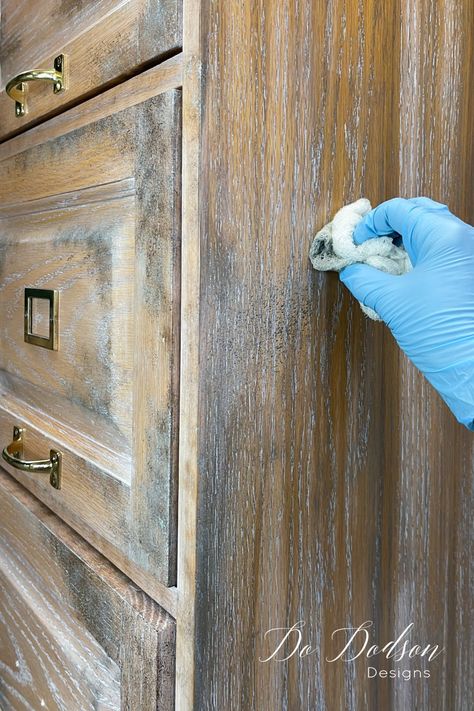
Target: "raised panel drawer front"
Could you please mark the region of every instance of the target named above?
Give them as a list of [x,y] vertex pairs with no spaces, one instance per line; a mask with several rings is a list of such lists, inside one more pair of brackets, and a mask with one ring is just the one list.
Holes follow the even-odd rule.
[[174,708],[175,622],[166,612],[135,586],[59,519],[0,470],[0,708],[4,711],[58,710],[77,711],[139,711],[170,711]]
[[[165,67],[152,69],[146,76],[130,80],[131,85],[88,102],[0,146],[0,433],[2,449],[12,441],[14,426],[23,429],[23,445],[18,458],[33,461],[48,459],[51,448],[61,453],[61,489],[53,488],[45,471],[22,471],[2,459],[5,468],[148,591],[155,580],[168,587],[175,582],[177,407],[179,348],[181,116],[181,89],[168,87],[179,83],[179,62],[172,58]],[[50,328],[49,303],[42,294],[57,293],[57,350],[25,340],[25,292],[33,288],[31,329],[44,337]],[[140,101],[140,87],[145,86],[155,95]]]
[[[4,138],[45,117],[61,110],[140,70],[180,49],[182,42],[181,0],[89,0],[85,3],[74,0],[0,0],[0,73],[1,81],[0,104],[0,138]],[[53,72],[55,59],[62,54],[65,58],[65,82],[61,91],[54,93],[52,80],[28,78],[25,115],[19,115],[15,110],[15,101],[6,94],[6,88],[9,82],[22,73],[38,70]]]

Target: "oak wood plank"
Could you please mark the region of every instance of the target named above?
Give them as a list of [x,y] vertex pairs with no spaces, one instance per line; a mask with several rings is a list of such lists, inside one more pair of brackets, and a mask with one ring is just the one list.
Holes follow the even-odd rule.
[[49,510],[0,469],[0,637],[4,643],[0,646],[0,700],[4,711],[44,707],[48,709],[65,708],[72,711],[100,708],[128,711],[139,708],[145,711],[171,711],[174,707],[174,620],[161,608]]
[[[195,658],[194,707],[207,711],[224,708],[313,710],[338,709],[469,709],[472,705],[472,589],[469,511],[473,503],[474,442],[398,350],[385,326],[367,321],[335,275],[314,274],[307,258],[312,235],[341,205],[365,194],[374,203],[393,196],[426,193],[445,202],[466,221],[474,222],[472,117],[472,3],[441,4],[431,0],[414,0],[403,7],[399,2],[319,3],[208,0],[202,4],[201,31],[204,82],[200,198],[200,264],[198,445],[196,455],[190,429],[181,461],[195,456],[200,470],[197,518],[197,573],[194,622]],[[336,650],[332,632],[373,620],[375,645],[395,639],[413,621],[415,642],[443,645],[448,650],[432,663],[430,679],[367,679],[368,661],[327,663]],[[260,663],[272,649],[269,628],[290,626],[304,620],[303,644],[310,644],[315,653],[278,663]],[[424,665],[413,658],[400,664],[379,657],[372,662],[377,669],[414,669]],[[193,708],[183,690],[183,710]],[[192,488],[192,467],[186,485]]]
[[[42,2],[1,0],[2,22],[0,29],[0,62],[1,74],[0,113],[2,120],[0,127],[0,138],[5,138],[71,106],[147,67],[151,61],[158,62],[181,47],[181,0],[98,0],[80,4],[58,0],[47,0]],[[15,116],[14,103],[4,90],[7,81],[20,72],[35,68],[52,69],[55,56],[60,53],[67,55],[68,69],[67,91],[54,95],[49,83],[40,82],[30,83],[28,87],[28,112],[23,118]]]
[[[424,688],[417,684],[397,684],[392,691],[391,707],[449,708],[470,709],[474,703],[474,675],[471,661],[474,648],[472,619],[473,579],[467,571],[472,570],[473,558],[472,533],[474,446],[472,434],[459,425],[444,404],[408,359],[401,357],[399,361],[399,406],[401,413],[398,446],[401,453],[399,469],[393,483],[397,493],[397,518],[385,547],[392,563],[385,576],[404,582],[390,590],[392,626],[399,628],[408,617],[416,619],[417,635],[429,639],[436,637],[442,640],[444,648],[442,663]],[[472,63],[474,35],[474,6],[469,2],[439,4],[428,0],[412,0],[401,7],[400,94],[400,195],[427,195],[445,204],[462,219],[474,225],[474,146],[472,135],[474,76]],[[387,506],[383,516],[393,516]]]
[[201,53],[201,0],[183,0],[183,32],[182,145],[182,201],[181,284],[181,355],[180,378],[178,522],[177,563],[176,693],[176,707],[182,711],[194,710],[195,656],[195,610],[197,541],[196,534],[197,499],[199,478],[198,453],[198,386],[200,374],[199,350],[200,274],[200,223],[199,214],[201,193],[205,190],[205,184],[200,182],[201,150],[201,92],[203,79]]
[[[134,329],[133,458],[134,475],[130,503],[131,529],[140,546],[134,560],[169,585],[176,582],[178,451],[179,429],[179,392],[181,260],[181,89],[160,94],[150,105],[145,104],[137,117],[135,162],[136,190],[139,197],[136,213],[136,228],[134,310]],[[167,561],[163,562],[163,549],[167,550]],[[158,113],[159,121],[152,119]]]
[[[17,585],[14,577],[15,571],[0,557],[0,702],[4,711],[37,708],[58,708],[61,704],[70,709],[95,709],[98,705],[106,711],[116,711],[120,706],[120,677],[118,668],[108,657],[97,643],[86,635],[74,618],[64,613],[60,605],[44,603],[40,590],[35,589],[32,581],[22,579]],[[58,628],[73,641],[66,653],[61,639],[55,634]],[[24,586],[28,585],[26,594],[19,585]]]

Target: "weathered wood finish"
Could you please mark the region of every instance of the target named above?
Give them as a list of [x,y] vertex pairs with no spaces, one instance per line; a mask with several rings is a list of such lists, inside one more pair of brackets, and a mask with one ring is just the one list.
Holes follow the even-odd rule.
[[[170,86],[168,68],[162,67],[124,84],[118,97],[115,89],[82,105],[80,114],[74,109],[5,144],[0,159],[1,205],[0,216],[1,277],[0,282],[1,332],[1,379],[0,428],[2,447],[10,441],[14,423],[26,427],[27,457],[42,459],[52,446],[63,451],[63,484],[60,493],[51,488],[46,477],[24,474],[4,465],[26,486],[172,612],[174,598],[161,588],[175,584],[180,270],[181,90]],[[23,293],[25,286],[60,290],[60,349],[54,352],[23,342]],[[170,59],[171,75],[179,82],[179,61]]]
[[[42,199],[16,203],[0,211],[0,306],[2,317],[2,344],[0,350],[0,368],[44,389],[42,409],[52,416],[57,412],[57,400],[64,400],[61,419],[67,420],[71,404],[84,408],[84,427],[98,431],[115,429],[115,449],[130,451],[133,384],[134,324],[133,290],[135,247],[135,185],[133,179],[117,181],[109,185],[68,192],[68,178],[64,182],[65,193]],[[60,293],[60,348],[54,352],[25,343],[21,326],[23,314],[23,297],[25,285],[43,289],[56,288]],[[35,169],[26,166],[25,182]],[[18,185],[18,180],[12,180],[13,193]],[[20,191],[28,196],[28,187]],[[90,421],[91,410],[96,421]],[[101,140],[100,128],[96,136]],[[49,413],[53,401],[54,411]]]
[[[85,3],[78,3],[73,0],[2,0],[0,4],[1,15],[0,46],[1,91],[0,96],[0,138],[6,137],[97,92],[113,82],[117,82],[138,71],[151,61],[158,61],[181,48],[182,0],[95,0]],[[52,94],[51,85],[40,82],[28,85],[28,114],[20,119],[14,115],[14,103],[4,90],[6,83],[14,76],[28,69],[39,68],[50,69],[57,53],[67,54],[69,66],[69,78],[67,91],[57,95]]]
[[[419,639],[440,640],[445,649],[432,679],[423,684],[397,684],[391,691],[391,704],[394,709],[412,708],[469,711],[474,705],[474,671],[472,663],[474,644],[473,512],[474,508],[474,437],[456,422],[424,379],[405,357],[398,360],[399,431],[396,442],[398,453],[387,451],[388,491],[392,491],[396,504],[391,511],[386,497],[384,519],[391,535],[385,535],[385,558],[391,561],[385,568],[382,584],[390,601],[384,616],[386,627],[400,629],[406,620],[414,619]],[[474,111],[474,6],[472,2],[440,3],[430,0],[411,0],[402,6],[400,66],[400,190],[403,195],[423,194],[448,204],[451,210],[469,223],[474,225],[474,146],[472,126]],[[390,465],[390,455],[398,458],[397,464]]]
[[[474,92],[472,66],[473,5],[468,0],[446,4],[433,1],[336,3],[204,0],[201,17],[204,93],[200,196],[200,328],[198,441],[195,447],[192,412],[182,416],[188,427],[181,476],[192,495],[195,474],[193,452],[200,471],[198,501],[196,619],[185,598],[178,609],[188,616],[177,626],[183,636],[195,633],[194,707],[200,711],[266,709],[309,711],[404,709],[467,711],[473,707],[472,628],[471,524],[474,441],[402,355],[383,325],[369,322],[334,276],[313,273],[307,256],[314,232],[343,204],[365,194],[375,203],[391,196],[425,194],[445,202],[466,221],[474,221],[472,120]],[[375,657],[373,667],[392,669],[430,668],[431,679],[367,679],[368,660],[330,664],[325,660],[339,650],[331,636],[336,628],[357,626],[367,620],[374,620],[374,644],[395,639],[413,621],[412,643],[439,644],[446,651],[430,664],[415,659],[399,663]],[[268,628],[291,626],[304,620],[303,640],[315,653],[281,663],[260,663],[272,648]],[[194,564],[182,551],[188,593],[192,595]],[[187,314],[191,330],[197,316]]]
[[53,120],[44,123],[0,144],[0,160],[6,159],[41,143],[60,136],[104,118],[111,114],[141,103],[155,96],[158,88],[162,93],[170,89],[180,87],[182,83],[182,55],[177,55],[129,80],[125,83],[110,89],[98,99],[84,102],[60,115]]
[[175,624],[173,619],[47,509],[2,471],[0,471],[0,686],[0,705],[3,711],[19,711],[29,709],[84,711],[95,709],[133,711],[171,711],[174,707],[174,662]]
[[183,9],[182,166],[182,260],[180,406],[179,429],[180,435],[179,458],[177,586],[176,708],[182,711],[192,710],[194,706],[195,650],[196,561],[197,557],[196,539],[197,500],[200,470],[197,458],[198,426],[199,370],[200,236],[200,155],[203,148],[201,140],[202,114],[202,84],[203,68],[201,58],[201,13],[200,0],[184,0]]

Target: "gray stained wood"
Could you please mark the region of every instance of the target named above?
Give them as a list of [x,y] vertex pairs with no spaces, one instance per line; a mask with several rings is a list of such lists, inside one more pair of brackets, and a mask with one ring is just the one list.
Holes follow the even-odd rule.
[[86,711],[96,709],[115,711],[172,711],[174,707],[174,668],[175,622],[170,616],[43,505],[4,472],[0,470],[0,534],[2,543],[0,551],[0,706],[3,711],[49,710]]
[[[474,707],[472,608],[472,525],[474,440],[400,351],[385,326],[367,320],[335,274],[315,274],[307,257],[313,234],[343,204],[365,195],[375,204],[393,196],[427,195],[446,204],[464,220],[474,223],[472,122],[474,93],[472,65],[473,3],[439,3],[434,0],[338,2],[328,3],[206,0],[202,5],[203,89],[200,215],[200,360],[197,460],[199,464],[195,649],[196,661],[194,707],[202,711],[275,711],[395,710],[466,711]],[[372,644],[386,644],[413,622],[412,643],[440,645],[445,651],[435,660],[358,659],[351,663],[325,661],[337,651],[333,630],[361,624],[373,620]],[[303,620],[303,644],[310,644],[315,653],[278,663],[262,663],[277,638],[266,630],[293,625]],[[368,665],[381,669],[430,669],[430,679],[367,679]]]
[[[4,139],[103,90],[108,87],[179,51],[182,43],[182,0],[90,0],[86,3],[72,0],[0,0],[0,23],[0,138]],[[4,91],[7,82],[20,73],[34,69],[52,70],[55,57],[60,53],[67,56],[67,91],[54,95],[49,82],[40,81],[30,82],[27,89],[27,114],[22,117],[15,116],[15,103]]]
[[[63,453],[62,490],[53,489],[45,476],[20,472],[4,463],[11,473],[173,613],[175,596],[165,588],[174,585],[176,573],[176,520],[178,381],[179,366],[181,118],[180,61],[174,57],[165,64],[123,84],[119,94],[115,88],[2,145],[0,152],[0,177],[2,200],[0,211],[0,393],[0,428],[2,448],[11,441],[13,425],[25,426],[26,457],[43,460],[52,446]],[[53,351],[23,342],[23,318],[24,287],[59,290],[59,350]]]

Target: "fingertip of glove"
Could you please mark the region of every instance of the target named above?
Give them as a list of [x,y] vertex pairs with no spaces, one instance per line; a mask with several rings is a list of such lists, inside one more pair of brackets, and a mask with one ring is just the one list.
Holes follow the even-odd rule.
[[345,266],[339,273],[340,280],[344,282],[352,276],[359,270],[362,265],[357,263],[356,263]]
[[339,279],[344,283],[348,275],[348,273],[347,273],[350,268],[350,265],[345,267],[339,272]]
[[376,236],[373,232],[370,231],[364,219],[356,225],[353,235],[353,240],[354,244],[359,245]]

